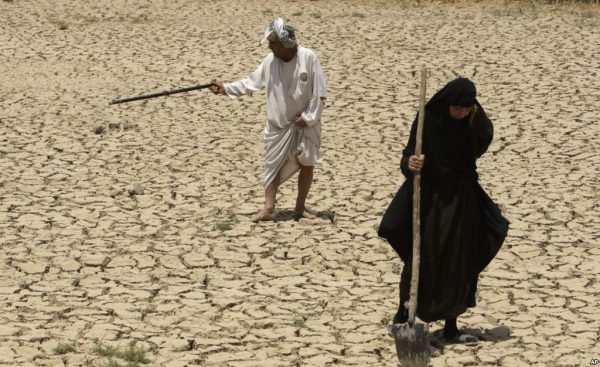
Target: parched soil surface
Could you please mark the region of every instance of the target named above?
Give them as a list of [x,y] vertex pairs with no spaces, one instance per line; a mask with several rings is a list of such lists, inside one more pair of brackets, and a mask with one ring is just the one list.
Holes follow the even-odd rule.
[[[396,1],[216,1],[2,0],[0,12],[0,364],[10,366],[104,366],[110,358],[94,354],[95,343],[124,348],[131,342],[146,351],[149,366],[397,366],[394,342],[385,329],[397,307],[400,259],[376,233],[380,218],[403,179],[398,162],[418,106],[419,68],[428,66],[428,97],[458,74],[475,80],[480,100],[495,124],[495,140],[479,162],[480,182],[511,222],[510,234],[497,257],[481,275],[476,306],[461,317],[458,324],[485,339],[476,347],[436,343],[431,366],[586,366],[600,355],[600,207],[598,117],[600,113],[600,18],[597,7],[549,7],[530,2],[505,6],[492,3],[412,4]],[[281,14],[299,29],[299,43],[318,52],[329,83],[328,105],[323,116],[323,165],[317,168],[309,203],[322,217],[315,220],[291,220],[296,190],[295,178],[284,184],[279,195],[280,221],[255,224],[249,219],[263,205],[262,170],[263,160],[264,92],[236,101],[202,91],[109,107],[110,100],[218,80],[234,80],[248,75],[270,51],[258,45],[267,23]],[[429,324],[434,337],[441,328],[440,322]]]

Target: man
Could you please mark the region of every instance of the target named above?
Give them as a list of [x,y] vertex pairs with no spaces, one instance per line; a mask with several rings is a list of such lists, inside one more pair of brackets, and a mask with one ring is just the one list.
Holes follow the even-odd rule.
[[275,220],[275,206],[278,187],[299,170],[298,190],[295,211],[297,217],[313,219],[317,216],[306,207],[305,203],[312,183],[314,165],[321,163],[323,158],[320,151],[321,133],[321,124],[320,120],[326,97],[326,80],[318,58],[312,50],[298,46],[296,39],[296,30],[278,18],[268,26],[261,44],[267,39],[271,52],[251,75],[244,79],[230,83],[214,82],[210,88],[213,93],[227,95],[234,98],[266,88],[267,96],[267,122],[264,132],[266,152],[264,170],[265,200],[264,208],[257,213],[253,221]]

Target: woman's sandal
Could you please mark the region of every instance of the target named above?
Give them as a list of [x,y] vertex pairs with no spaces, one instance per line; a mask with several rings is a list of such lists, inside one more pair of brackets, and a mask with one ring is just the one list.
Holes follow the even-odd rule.
[[478,344],[479,343],[479,339],[475,336],[469,334],[463,333],[462,333],[457,336],[454,340],[459,343],[468,346],[474,346]]

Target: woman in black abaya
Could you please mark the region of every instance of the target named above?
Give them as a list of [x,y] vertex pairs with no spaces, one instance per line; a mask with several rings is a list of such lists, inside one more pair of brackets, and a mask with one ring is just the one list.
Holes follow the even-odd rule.
[[474,83],[465,78],[458,78],[450,82],[433,96],[425,106],[425,117],[423,129],[423,156],[414,156],[417,118],[412,126],[408,143],[403,152],[400,168],[406,178],[384,215],[377,234],[387,240],[404,262],[400,285],[400,306],[392,322],[397,323],[407,322],[406,302],[409,296],[412,254],[412,212],[413,174],[421,171],[421,256],[417,316],[424,321],[445,320],[444,335],[445,339],[477,342],[473,336],[461,335],[456,324],[457,317],[475,304],[478,276],[496,254],[504,241],[508,230],[508,222],[501,214],[499,209],[479,185],[475,162],[487,149],[493,138],[493,126],[482,107],[476,100],[476,89]]

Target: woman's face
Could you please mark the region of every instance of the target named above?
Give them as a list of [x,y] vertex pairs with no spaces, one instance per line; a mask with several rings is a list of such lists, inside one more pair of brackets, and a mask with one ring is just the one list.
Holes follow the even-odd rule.
[[450,105],[449,109],[449,113],[452,118],[456,120],[459,120],[464,118],[470,114],[472,110],[472,107],[466,107],[454,105]]

